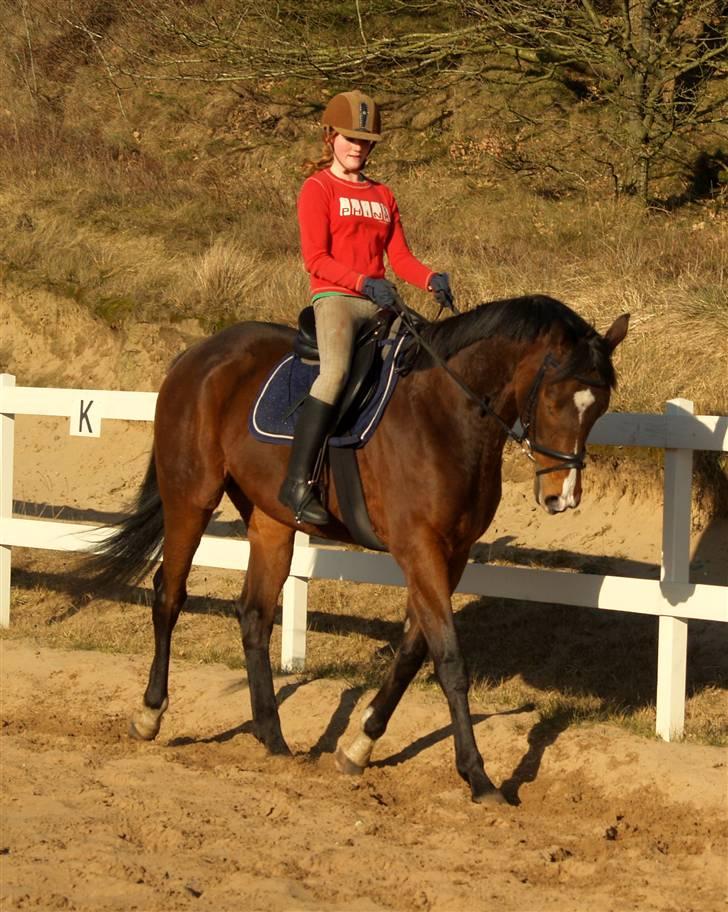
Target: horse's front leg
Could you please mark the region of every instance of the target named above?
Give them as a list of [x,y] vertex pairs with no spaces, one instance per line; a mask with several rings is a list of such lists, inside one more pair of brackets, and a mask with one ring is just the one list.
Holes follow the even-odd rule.
[[451,593],[455,584],[445,555],[437,539],[421,542],[418,548],[410,546],[400,562],[406,574],[413,612],[426,639],[438,679],[448,702],[453,726],[457,770],[470,787],[473,800],[484,803],[504,803],[505,799],[485,772],[483,760],[476,744],[468,702],[469,678],[456,633],[451,604]]
[[407,687],[419,670],[427,654],[427,642],[408,604],[407,616],[403,638],[383,684],[363,714],[361,730],[347,751],[340,747],[336,750],[335,761],[338,769],[342,772],[356,775],[361,774],[369,762],[375,742],[383,735],[391,717]]
[[245,655],[252,712],[256,736],[273,754],[291,754],[282,734],[274,688],[269,647],[277,600],[290,568],[295,532],[255,509],[248,525],[250,552],[248,568],[238,613]]

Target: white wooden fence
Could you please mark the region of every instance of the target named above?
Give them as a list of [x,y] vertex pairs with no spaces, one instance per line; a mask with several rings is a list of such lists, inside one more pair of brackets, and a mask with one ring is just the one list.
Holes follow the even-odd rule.
[[[691,401],[671,400],[663,415],[610,413],[598,420],[588,440],[593,444],[665,448],[664,506],[661,580],[653,580],[468,563],[457,592],[657,615],[659,619],[657,692],[657,733],[668,741],[682,736],[684,721],[688,620],[728,621],[728,587],[689,583],[692,453],[696,450],[727,451],[728,417],[693,416]],[[153,421],[156,398],[155,393],[17,387],[13,375],[0,374],[0,626],[10,625],[10,570],[12,546],[68,551],[85,550],[109,533],[93,525],[13,516],[14,415],[67,416],[71,435],[99,436],[103,419]],[[389,555],[310,545],[307,537],[298,532],[290,575],[283,590],[282,667],[286,670],[301,670],[305,659],[307,586],[309,579],[320,578],[403,586],[403,574]],[[248,542],[204,535],[193,562],[207,567],[246,569],[249,555]]]

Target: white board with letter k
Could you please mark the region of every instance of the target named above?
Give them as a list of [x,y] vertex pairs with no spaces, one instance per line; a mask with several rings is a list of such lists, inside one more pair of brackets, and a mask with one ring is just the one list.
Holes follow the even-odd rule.
[[83,394],[77,399],[71,412],[69,432],[73,436],[80,436],[99,437],[101,430],[101,419],[102,411],[100,399],[95,393]]

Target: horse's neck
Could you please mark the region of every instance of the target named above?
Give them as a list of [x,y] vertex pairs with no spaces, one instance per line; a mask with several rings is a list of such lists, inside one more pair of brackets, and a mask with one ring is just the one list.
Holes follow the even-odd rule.
[[[457,483],[446,485],[448,492],[448,508],[444,513],[454,522],[447,534],[469,544],[482,534],[492,519],[500,499],[500,476],[503,448],[507,437],[505,428],[513,425],[517,417],[514,377],[522,357],[521,345],[506,340],[488,340],[474,343],[450,358],[447,366],[471,390],[476,402],[450,378],[440,366],[404,378],[414,384],[407,387],[408,416],[412,425],[425,431],[421,435],[427,442],[419,452],[419,470],[423,478],[440,477],[443,482],[456,477]],[[476,403],[484,400],[503,423],[486,418]],[[443,488],[430,482],[434,490]]]
[[474,343],[456,354],[450,360],[448,365],[477,397],[489,403],[505,422],[511,424],[518,418],[514,382],[516,371],[524,356],[524,345],[511,340],[498,338],[490,338]]
[[485,421],[479,403],[484,402],[508,426],[512,426],[518,417],[513,377],[522,358],[522,345],[508,340],[484,340],[472,344],[454,355],[447,361],[447,367],[470,392],[465,392],[440,366],[411,374],[405,378],[401,394],[407,402],[407,413],[412,425],[428,429],[434,440],[447,441],[451,452],[460,454],[458,470],[462,475],[472,472],[475,479],[493,468],[499,461],[506,438],[504,427],[493,421]]

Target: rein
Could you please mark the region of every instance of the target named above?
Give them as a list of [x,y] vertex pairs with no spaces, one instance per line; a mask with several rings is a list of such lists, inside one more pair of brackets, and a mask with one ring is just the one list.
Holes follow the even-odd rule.
[[[396,292],[395,309],[415,340],[430,356],[438,367],[443,369],[471,401],[477,405],[480,411],[481,417],[490,416],[500,425],[510,439],[517,443],[528,458],[535,463],[534,452],[559,461],[560,465],[536,469],[535,474],[540,475],[567,469],[581,469],[585,467],[586,449],[582,448],[578,453],[570,454],[555,450],[538,443],[535,439],[535,426],[534,413],[540,388],[547,370],[560,367],[559,362],[548,351],[532,383],[526,402],[525,418],[519,417],[522,432],[515,431],[494,409],[488,396],[481,397],[470,388],[447,364],[422,337],[400,295]],[[599,385],[590,380],[584,381],[591,385]],[[453,307],[456,314],[460,313]]]

